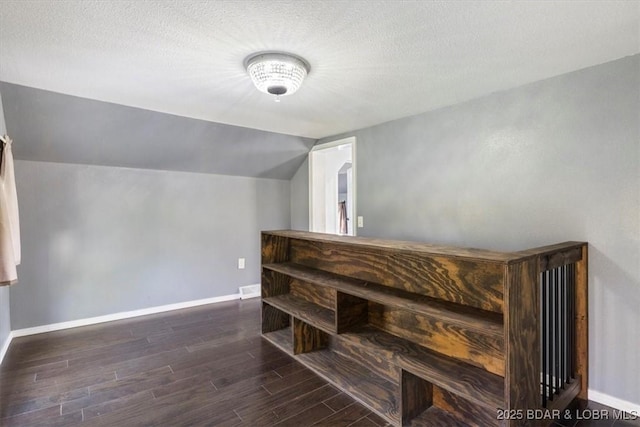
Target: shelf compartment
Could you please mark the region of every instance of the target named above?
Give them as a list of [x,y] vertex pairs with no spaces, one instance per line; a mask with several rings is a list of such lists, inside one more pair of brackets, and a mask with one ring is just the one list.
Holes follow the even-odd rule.
[[276,308],[263,302],[262,307],[262,333],[266,333],[271,332],[290,327],[291,320],[290,318],[290,314]]
[[378,367],[378,374],[383,375],[387,378],[392,378],[397,375],[397,368],[405,370],[447,391],[460,396],[478,406],[492,410],[503,406],[504,392],[504,378],[468,364],[435,352],[405,339],[387,333],[371,326],[367,325],[344,334],[333,337],[332,348],[366,366],[373,368]]
[[310,302],[334,311],[336,304],[336,290],[325,286],[321,286],[291,278],[289,288],[291,294],[302,298]]
[[411,420],[432,406],[433,406],[433,394],[434,388],[432,384],[427,381],[404,370],[401,370],[401,403],[402,425],[406,425]]
[[292,331],[290,327],[262,334],[262,336],[270,342],[281,350],[290,355],[294,355],[293,348],[293,342]]
[[382,351],[376,347],[365,342],[360,337],[356,338],[353,333],[348,333],[337,336],[331,336],[330,341],[329,348],[333,351],[358,363],[380,376],[392,382],[400,383],[400,372],[399,361],[393,358],[393,350],[387,351]]
[[275,308],[287,313],[316,327],[328,333],[336,333],[335,320],[335,315],[334,311],[328,309],[291,294],[286,294],[272,297],[263,298],[263,302]]
[[345,332],[354,327],[362,326],[368,322],[368,309],[369,303],[367,300],[348,294],[337,291],[336,294],[336,329],[338,334]]
[[400,416],[398,400],[399,384],[395,384],[379,376],[353,361],[332,351],[324,350],[297,355],[298,360],[322,377],[339,388],[394,425],[400,425]]
[[305,353],[326,348],[329,340],[329,335],[321,330],[312,326],[305,322],[295,317],[293,319],[293,354],[297,355],[298,354]]
[[266,298],[289,293],[290,291],[290,287],[291,277],[275,271],[263,269],[261,276],[261,297]]
[[263,303],[262,306],[262,335],[270,342],[288,354],[293,354],[293,339],[291,323],[291,316],[287,313],[282,311],[267,304]]
[[433,318],[447,324],[461,327],[485,335],[500,338],[504,337],[504,330],[502,315],[495,313],[453,303],[374,283],[348,277],[288,262],[283,263],[265,264],[262,268],[281,273],[297,279],[317,285],[333,288],[341,292],[381,304],[400,308]]
[[368,312],[368,323],[381,330],[429,348],[434,351],[484,369],[495,374],[504,376],[505,369],[504,348],[504,338],[484,335],[475,331],[470,331],[462,327],[445,324],[437,319],[419,314],[410,312],[398,307],[392,307],[369,301]]
[[493,408],[481,407],[457,395],[451,393],[439,387],[434,386],[432,395],[433,399],[433,406],[441,409],[447,412],[453,417],[463,422],[467,425],[481,427],[498,427],[502,421],[497,419],[497,407]]

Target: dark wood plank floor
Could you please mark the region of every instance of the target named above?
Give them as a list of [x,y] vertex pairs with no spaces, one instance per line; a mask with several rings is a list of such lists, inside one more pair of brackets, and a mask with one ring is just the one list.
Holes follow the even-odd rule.
[[[15,339],[0,369],[0,426],[272,426],[386,426],[386,422],[261,338],[259,334],[260,304],[258,299],[229,302]],[[640,426],[640,420],[578,420],[574,417],[556,422],[555,427],[620,426]],[[590,409],[614,411],[610,408],[590,401]]]
[[260,316],[259,299],[229,302],[15,339],[0,369],[0,426],[152,426],[214,425],[219,426],[385,426],[383,420],[262,339],[259,334]]

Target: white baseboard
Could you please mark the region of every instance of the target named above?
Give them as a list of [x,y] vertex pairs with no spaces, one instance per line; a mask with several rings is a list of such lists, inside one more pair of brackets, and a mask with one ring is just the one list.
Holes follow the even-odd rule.
[[625,411],[636,416],[640,416],[640,404],[631,402],[621,399],[590,389],[588,391],[588,396],[589,400],[600,403],[604,405],[609,406],[616,409]]
[[25,336],[90,325],[112,321],[136,317],[198,306],[239,299],[240,294],[232,294],[223,296],[203,299],[141,309],[132,311],[116,313],[107,315],[64,322],[51,324],[28,328],[20,329],[12,331],[12,338]]

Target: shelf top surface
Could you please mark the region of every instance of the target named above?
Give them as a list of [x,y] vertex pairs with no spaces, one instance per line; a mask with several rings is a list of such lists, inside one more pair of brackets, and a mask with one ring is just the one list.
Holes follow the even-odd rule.
[[263,234],[319,242],[338,244],[346,244],[369,249],[388,250],[419,253],[434,256],[444,256],[470,259],[488,262],[509,263],[529,257],[551,253],[575,246],[583,245],[583,242],[566,242],[538,248],[512,252],[504,252],[473,248],[465,248],[417,242],[339,235],[313,232],[290,230],[274,230],[272,231],[263,231]]

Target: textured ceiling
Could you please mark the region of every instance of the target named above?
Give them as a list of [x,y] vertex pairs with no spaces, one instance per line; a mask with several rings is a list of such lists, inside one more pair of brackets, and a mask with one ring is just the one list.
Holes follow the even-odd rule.
[[[0,81],[188,117],[282,133],[318,138],[364,127],[452,104],[640,52],[640,3],[635,1],[354,1],[247,1],[195,1],[183,0],[151,1],[12,1],[0,1]],[[243,68],[244,57],[261,50],[285,50],[301,55],[310,62],[312,71],[300,92],[278,103],[254,89]]]

